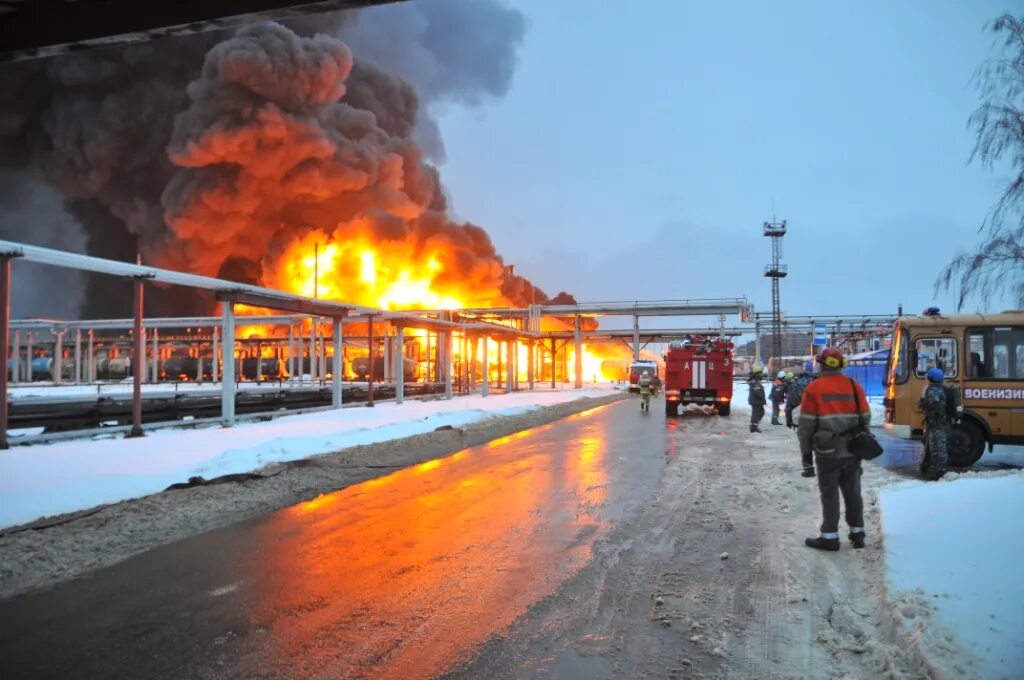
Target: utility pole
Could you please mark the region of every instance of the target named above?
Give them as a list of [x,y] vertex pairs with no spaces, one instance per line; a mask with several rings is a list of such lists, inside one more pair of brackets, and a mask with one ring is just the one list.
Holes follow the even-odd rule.
[[782,323],[780,303],[780,279],[786,277],[788,273],[788,267],[780,263],[781,255],[781,242],[786,233],[786,220],[779,222],[764,222],[763,227],[763,235],[772,239],[772,263],[766,266],[764,270],[764,276],[772,279],[772,352],[768,364],[773,356],[781,361],[782,353]]

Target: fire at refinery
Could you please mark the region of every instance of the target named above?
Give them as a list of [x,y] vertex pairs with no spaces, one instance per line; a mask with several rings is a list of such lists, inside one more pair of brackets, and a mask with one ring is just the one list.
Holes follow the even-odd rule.
[[[29,160],[42,179],[72,198],[91,254],[135,260],[137,247],[144,263],[288,290],[305,295],[390,310],[524,307],[530,304],[572,304],[576,300],[565,291],[551,297],[511,270],[483,227],[452,219],[438,168],[413,137],[422,122],[433,123],[411,84],[360,57],[329,31],[306,37],[279,23],[249,24],[227,39],[204,37],[181,45],[172,63],[153,46],[61,55],[43,75],[23,66],[11,75],[17,83],[39,83],[41,92],[5,104],[18,110],[1,118],[18,122],[1,140]],[[585,348],[581,380],[621,378],[630,357],[625,347],[595,346]],[[122,317],[125,291],[112,282],[89,278],[82,304],[82,316]],[[185,299],[181,291],[154,289],[147,296],[148,311],[180,316],[213,314],[208,300]],[[278,355],[283,328],[243,327],[239,331],[254,342],[247,357]],[[575,379],[571,342],[552,357],[538,349],[537,366],[561,380]],[[410,336],[417,378],[437,374],[428,336]],[[355,341],[347,347],[345,373],[352,378],[377,370]],[[527,368],[526,345],[515,348],[520,374]],[[450,361],[465,362],[463,343],[456,341]],[[301,332],[319,338],[331,330],[306,326]],[[568,331],[569,324],[545,318],[550,327]],[[29,129],[34,121],[52,121],[45,128]],[[378,344],[387,327],[373,328]],[[487,350],[493,358],[500,348],[493,341]],[[88,173],[78,171],[85,159],[92,164]],[[128,244],[119,252],[106,252],[116,244]],[[360,338],[359,327],[345,333]]]
[[[419,252],[406,241],[374,242],[367,238],[352,237],[360,230],[349,227],[340,230],[350,237],[344,240],[329,239],[318,232],[293,244],[272,269],[280,274],[270,285],[305,295],[348,302],[390,310],[456,310],[466,307],[510,306],[511,302],[496,285],[489,290],[478,287],[479,279],[465,279],[457,268],[453,251],[445,249],[443,240],[434,242],[429,249]],[[623,380],[630,355],[625,347],[599,345],[583,347],[583,367],[581,379],[585,381]],[[575,351],[567,346],[555,358],[537,359],[542,379],[553,374],[567,380],[575,380]],[[411,328],[407,333],[407,340],[415,345],[414,356],[430,356],[429,333]],[[529,348],[525,343],[516,343],[516,371],[519,379],[526,379]],[[452,361],[457,366],[467,359],[458,335],[453,345]],[[571,325],[556,319],[543,319],[545,330],[569,330]],[[488,340],[488,356],[500,358],[505,350],[496,340]],[[491,380],[502,381],[501,369],[497,364],[491,367]],[[430,375],[430,365],[417,366],[417,376]],[[348,378],[368,370],[361,366],[361,370],[348,369]],[[258,335],[264,330],[250,327],[250,333]],[[383,327],[377,333],[387,332]]]

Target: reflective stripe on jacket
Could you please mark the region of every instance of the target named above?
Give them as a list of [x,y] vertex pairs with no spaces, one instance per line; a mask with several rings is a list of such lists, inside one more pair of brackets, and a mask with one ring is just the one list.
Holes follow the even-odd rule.
[[859,425],[868,427],[870,423],[870,409],[863,388],[853,380],[838,371],[827,371],[807,386],[801,401],[798,434],[802,454],[807,455],[813,451],[819,455],[846,457],[852,455],[847,451],[846,436],[835,436]]

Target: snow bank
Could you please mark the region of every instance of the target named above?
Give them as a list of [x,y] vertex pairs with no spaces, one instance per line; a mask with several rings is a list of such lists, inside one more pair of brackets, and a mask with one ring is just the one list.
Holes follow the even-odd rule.
[[1024,533],[1019,530],[1020,517],[1024,517],[1024,470],[1011,473],[982,473],[970,476],[951,476],[954,481],[937,483],[907,482],[880,491],[881,516],[886,548],[887,582],[896,599],[908,593],[923,594],[934,606],[940,626],[956,632],[956,642],[977,660],[976,672],[982,677],[1021,677],[1024,672],[1024,581],[1018,573],[1024,558]]
[[546,406],[614,393],[614,388],[607,384],[579,390],[538,391],[454,398],[450,400],[408,401],[404,404],[379,403],[373,408],[352,408],[281,417],[268,422],[240,424],[232,428],[212,427],[192,430],[160,429],[138,439],[108,437],[12,448],[0,457],[0,527],[17,525],[43,517],[147,495],[197,475],[208,478],[255,470],[269,463],[298,459],[355,446],[380,442],[425,433],[445,425],[459,427],[493,417],[523,414]]

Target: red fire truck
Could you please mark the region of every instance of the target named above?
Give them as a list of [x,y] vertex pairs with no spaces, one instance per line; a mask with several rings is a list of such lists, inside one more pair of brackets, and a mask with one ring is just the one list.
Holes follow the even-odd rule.
[[666,416],[678,415],[680,406],[691,404],[717,406],[718,415],[728,416],[730,412],[733,387],[733,364],[732,355],[733,343],[723,336],[688,336],[683,340],[671,342],[665,356],[666,362],[664,387],[666,400]]
[[639,386],[638,381],[643,372],[647,371],[652,380],[652,390],[656,393],[661,384],[658,374],[658,364],[653,360],[638,360],[631,363],[629,369],[629,392],[639,392]]

